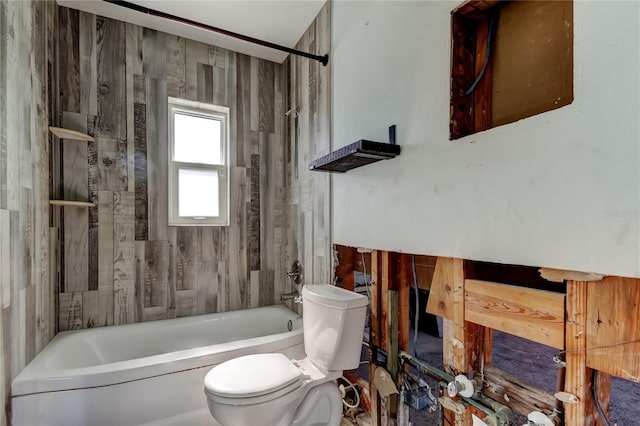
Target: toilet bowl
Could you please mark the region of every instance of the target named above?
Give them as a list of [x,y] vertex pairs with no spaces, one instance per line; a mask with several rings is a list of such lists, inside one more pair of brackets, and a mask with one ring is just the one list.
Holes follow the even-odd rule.
[[299,360],[292,360],[279,353],[249,355],[230,360],[215,367],[205,376],[204,389],[211,414],[222,426],[339,425],[342,413],[341,395],[335,382],[344,370],[358,368],[366,310],[367,298],[350,291],[327,285],[308,285],[303,288],[303,324],[306,358]]

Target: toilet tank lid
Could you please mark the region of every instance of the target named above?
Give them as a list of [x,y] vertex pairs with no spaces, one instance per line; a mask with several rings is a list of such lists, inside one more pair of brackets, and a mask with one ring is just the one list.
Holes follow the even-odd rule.
[[362,307],[368,305],[368,298],[355,292],[331,285],[325,284],[312,284],[304,286],[302,292],[303,298],[318,304],[338,309],[349,309]]
[[301,371],[283,354],[277,353],[257,354],[244,356],[227,361],[215,367],[206,375],[204,383],[206,391],[222,397],[239,398],[255,397],[277,391],[300,381]]

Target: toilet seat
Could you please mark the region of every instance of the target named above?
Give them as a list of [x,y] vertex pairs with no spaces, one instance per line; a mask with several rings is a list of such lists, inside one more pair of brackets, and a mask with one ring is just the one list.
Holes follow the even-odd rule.
[[293,391],[301,386],[303,376],[301,370],[291,360],[281,353],[273,353],[269,354],[258,354],[245,356],[227,361],[213,368],[207,375],[204,382],[206,392],[210,400],[229,405],[247,405],[270,401]]

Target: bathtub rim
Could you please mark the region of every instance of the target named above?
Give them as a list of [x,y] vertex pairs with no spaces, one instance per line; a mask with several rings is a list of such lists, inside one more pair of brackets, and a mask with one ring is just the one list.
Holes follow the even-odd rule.
[[[172,374],[191,369],[211,367],[221,362],[220,358],[228,359],[254,352],[249,352],[248,348],[260,347],[261,352],[277,352],[296,345],[301,345],[303,341],[303,331],[301,326],[291,331],[230,342],[216,344],[103,364],[75,368],[53,369],[45,365],[48,353],[54,350],[60,339],[56,340],[59,335],[67,336],[71,333],[91,332],[99,329],[80,330],[60,333],[16,376],[11,385],[11,397],[19,397],[37,393],[52,392],[108,386],[158,376]],[[286,310],[292,319],[301,319],[301,316],[282,305],[265,307],[173,319],[123,325],[122,327],[141,326],[152,323],[159,323],[164,321],[189,320],[193,321],[217,315],[273,308]]]

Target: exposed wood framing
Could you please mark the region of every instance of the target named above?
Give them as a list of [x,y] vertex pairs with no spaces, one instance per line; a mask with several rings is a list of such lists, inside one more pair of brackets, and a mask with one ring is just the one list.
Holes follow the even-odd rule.
[[[577,402],[568,402],[564,404],[565,410],[565,425],[603,425],[599,418],[592,398],[591,385],[593,377],[593,371],[587,367],[587,299],[588,281],[567,281],[566,322],[566,368],[565,391],[577,397]],[[599,373],[601,390],[609,387],[609,375]],[[604,408],[609,406],[608,393],[601,396],[600,402]]]
[[[438,258],[430,285],[430,296],[426,310],[444,318],[443,354],[445,370],[454,374],[474,375],[484,371],[484,394],[522,414],[536,410],[551,414],[557,406],[557,400],[549,393],[491,366],[493,330],[499,330],[566,351],[567,371],[563,390],[576,397],[576,402],[565,402],[565,425],[584,424],[600,425],[591,388],[595,367],[598,371],[598,398],[608,416],[609,408],[610,373],[634,381],[640,381],[639,352],[640,324],[630,307],[640,305],[640,280],[611,277],[596,282],[597,275],[562,271],[541,274],[548,279],[554,277],[581,277],[585,280],[567,280],[567,293],[529,288],[530,281],[518,286],[512,282],[519,274],[506,271],[510,284],[466,278],[478,272],[474,265],[462,259]],[[409,350],[409,296],[413,283],[411,255],[374,251],[370,254],[372,283],[370,374],[372,378],[379,359],[377,349],[384,349],[387,355],[386,369],[396,378],[398,349]],[[375,384],[370,383],[365,393],[370,399],[371,421],[373,425],[391,425],[399,408],[389,399],[380,400]],[[441,398],[446,419],[455,425],[469,425],[476,409],[448,398]],[[338,247],[337,252],[339,266],[336,270],[345,276],[364,267],[356,248]],[[532,276],[526,271],[527,281]],[[624,322],[626,327],[615,326]]]
[[484,374],[484,387],[483,392],[495,400],[510,407],[521,414],[526,415],[533,411],[540,411],[546,414],[551,414],[555,406],[555,400],[554,396],[543,390],[524,382],[513,376],[499,369],[485,365]]
[[563,294],[496,283],[473,280],[465,280],[465,320],[508,333],[560,349],[564,349],[564,312],[565,298]]
[[562,282],[567,280],[586,281],[597,281],[602,280],[604,276],[601,274],[595,273],[574,271],[557,269],[549,268],[540,268],[539,270],[540,276],[549,281],[556,282]]
[[586,353],[586,365],[591,368],[615,375],[640,384],[640,309],[640,281],[636,279],[615,277],[608,277],[600,282],[591,282],[587,284],[586,347],[590,348]]

